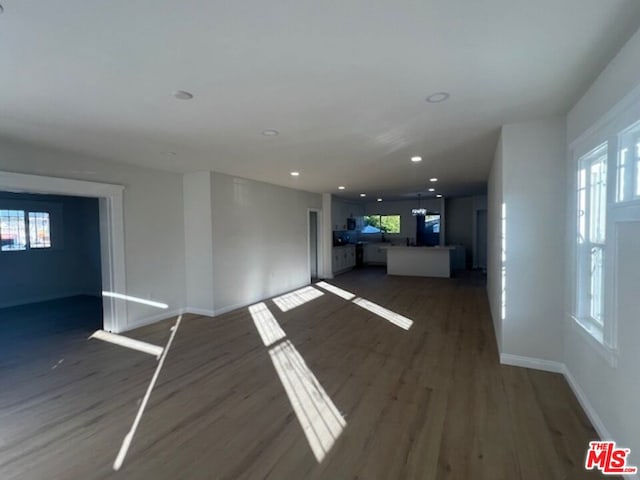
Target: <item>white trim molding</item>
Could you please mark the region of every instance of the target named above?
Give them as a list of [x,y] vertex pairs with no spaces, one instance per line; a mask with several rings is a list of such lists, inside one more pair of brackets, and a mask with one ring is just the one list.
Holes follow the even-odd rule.
[[[561,362],[516,355],[500,353],[500,364],[533,369],[562,374],[567,382],[601,440],[615,440],[596,411],[589,401],[586,395],[565,364]],[[626,475],[623,477],[633,480],[640,480],[639,475]]]
[[213,310],[209,310],[195,307],[187,307],[184,309],[184,313],[187,313],[202,316],[210,317],[214,317],[217,313]]
[[566,367],[560,362],[523,356],[513,355],[512,354],[500,353],[500,363],[504,365],[514,366],[556,373],[563,373]]
[[[126,281],[124,235],[124,219],[123,196],[124,186],[56,177],[42,176],[0,171],[0,190],[22,193],[52,194],[99,198],[100,232],[102,268],[102,290],[121,293],[126,292]],[[103,330],[117,333],[135,327],[127,325],[127,307],[124,301],[113,298],[103,300],[104,321]]]
[[566,365],[562,364],[563,368],[562,372],[570,387],[574,393],[578,401],[598,434],[602,440],[611,440],[612,436],[595,410],[588,400],[586,395],[573,376]]
[[127,325],[120,333],[132,330],[156,323],[162,321],[170,319],[175,318],[187,312],[189,309],[175,309],[170,311],[165,310],[160,313],[153,315],[141,318],[132,323]]

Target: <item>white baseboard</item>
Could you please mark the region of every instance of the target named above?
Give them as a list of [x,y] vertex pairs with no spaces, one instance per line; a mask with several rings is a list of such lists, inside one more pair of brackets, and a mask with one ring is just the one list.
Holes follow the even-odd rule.
[[184,313],[188,313],[198,315],[204,316],[211,317],[215,316],[215,312],[214,310],[202,309],[194,307],[187,307],[184,309]]
[[612,440],[612,437],[608,430],[588,400],[584,392],[566,366],[567,365],[563,365],[564,369],[563,373],[568,383],[593,426],[602,440]]
[[240,304],[232,305],[220,308],[214,310],[213,317],[217,316],[233,311],[237,309],[243,308],[260,302],[264,300],[256,300],[258,301]]
[[[214,317],[266,300],[266,299],[258,299],[253,301],[240,303],[219,308],[212,310],[195,307],[186,307],[169,311],[164,311],[156,315],[141,318],[133,322],[130,322],[124,330],[115,333],[121,333],[125,331],[134,329],[174,317],[184,313],[199,315],[210,317]],[[310,284],[305,282],[288,290],[270,295],[267,299],[289,292],[293,291]]]
[[115,333],[121,333],[126,331],[135,329],[155,323],[164,320],[171,318],[176,317],[181,314],[185,313],[185,309],[175,309],[170,311],[166,310],[158,314],[145,317],[138,319],[134,322],[130,322],[125,329]]
[[500,353],[500,364],[528,368],[556,373],[563,373],[566,369],[565,365],[559,362],[523,356],[513,355],[512,354]]
[[[566,380],[597,433],[602,440],[615,440],[606,427],[604,423],[595,410],[589,401],[586,395],[569,370],[565,363],[529,357],[500,353],[500,363],[506,365],[528,368],[562,374]],[[633,480],[640,480],[640,476],[636,475],[624,475],[624,477]],[[587,447],[585,444],[585,453]]]

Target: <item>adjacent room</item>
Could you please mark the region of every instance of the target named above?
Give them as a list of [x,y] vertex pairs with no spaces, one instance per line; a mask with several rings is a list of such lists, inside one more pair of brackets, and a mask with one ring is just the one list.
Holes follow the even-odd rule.
[[0,192],[0,232],[2,243],[0,253],[0,314],[2,333],[0,340],[0,366],[18,365],[28,359],[47,353],[50,345],[58,342],[81,341],[103,325],[102,311],[101,264],[98,201],[90,198]]
[[504,480],[640,478],[639,351],[640,217],[640,2],[633,0],[363,2],[182,2],[178,3],[0,0],[0,476],[1,480],[97,479],[345,479]]

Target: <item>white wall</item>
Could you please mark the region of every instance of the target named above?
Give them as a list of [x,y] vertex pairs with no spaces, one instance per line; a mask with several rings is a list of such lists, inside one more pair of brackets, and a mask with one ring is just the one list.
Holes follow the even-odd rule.
[[487,293],[499,351],[502,352],[502,320],[501,316],[502,294],[502,235],[501,212],[503,200],[503,146],[501,133],[497,146],[488,180],[487,209],[487,282]]
[[[587,337],[576,327],[569,315],[571,308],[571,297],[567,296],[564,339],[564,360],[567,367],[584,393],[585,398],[612,438],[622,445],[631,448],[630,464],[640,465],[640,417],[638,413],[637,400],[640,396],[640,374],[638,368],[640,364],[640,324],[638,316],[638,293],[640,289],[640,242],[640,227],[637,221],[618,225],[618,237],[609,235],[608,241],[616,243],[620,260],[619,264],[609,264],[618,287],[614,302],[618,307],[617,326],[618,353],[617,367],[612,366],[603,356],[599,355]],[[623,110],[620,105],[631,105],[635,111],[634,119],[640,120],[640,41],[640,31],[635,34],[606,68],[569,114],[567,127],[569,144],[606,129]],[[574,284],[570,273],[567,277],[567,290]],[[572,273],[571,259],[567,258],[567,270]],[[568,242],[570,247],[573,235]]]
[[309,280],[308,251],[308,208],[322,209],[321,195],[217,173],[212,173],[212,196],[214,308],[217,313],[230,310],[308,284]]
[[[31,146],[17,142],[0,139],[0,170],[22,173],[69,178],[124,185],[124,216],[127,294],[134,296],[157,300],[169,304],[171,309],[184,307],[185,301],[185,258],[182,183],[182,175],[131,166],[87,157],[74,153]],[[128,303],[128,329],[143,323],[158,314],[159,310],[144,305]]]
[[537,121],[503,126],[501,137],[502,156],[498,155],[490,178],[491,238],[489,289],[494,323],[501,306],[498,295],[501,283],[498,258],[500,251],[495,229],[501,212],[499,189],[495,183],[500,181],[500,161],[502,166],[502,198],[506,211],[506,288],[505,317],[497,331],[500,335],[501,352],[505,354],[557,361],[562,359],[562,326],[564,299],[564,226],[566,183],[564,158],[566,150],[565,121],[562,116]]
[[0,252],[0,298],[0,308],[77,295],[101,295],[100,245],[98,213],[98,201],[94,199],[46,195],[29,195],[0,192],[0,208],[48,212],[50,216],[50,223],[52,247],[47,249],[35,249],[23,251]]
[[195,172],[186,174],[183,179],[184,195],[185,252],[186,300],[186,305],[191,311],[209,315],[214,311],[213,294],[213,237],[211,187],[211,172]]

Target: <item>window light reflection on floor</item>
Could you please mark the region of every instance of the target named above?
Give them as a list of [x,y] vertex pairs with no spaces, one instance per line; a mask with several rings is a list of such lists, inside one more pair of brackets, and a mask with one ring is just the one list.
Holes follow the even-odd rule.
[[109,297],[142,304],[162,309],[167,309],[168,305],[164,303],[158,302],[153,301],[145,299],[107,291],[102,292],[103,297]]
[[249,311],[260,336],[265,346],[269,346],[278,341],[286,337],[286,335],[273,315],[264,302],[262,302],[249,307]]
[[406,330],[409,330],[413,324],[412,320],[406,317],[396,313],[361,297],[355,298],[355,294],[347,291],[323,281],[316,283],[316,285],[346,300],[351,301],[357,305],[387,320],[397,326]]
[[298,290],[282,295],[273,299],[274,303],[279,307],[282,313],[297,307],[324,295],[324,293],[317,289],[311,286],[307,286]]
[[346,422],[332,401],[309,368],[297,350],[289,340],[285,340],[269,350],[272,361],[287,394],[318,463],[322,461],[346,426]]
[[316,285],[346,300],[352,300],[356,295],[352,293],[335,286],[323,281],[316,283]]
[[409,330],[413,324],[413,321],[408,318],[396,313],[370,301],[362,298],[355,298],[353,303],[373,313],[406,330]]

